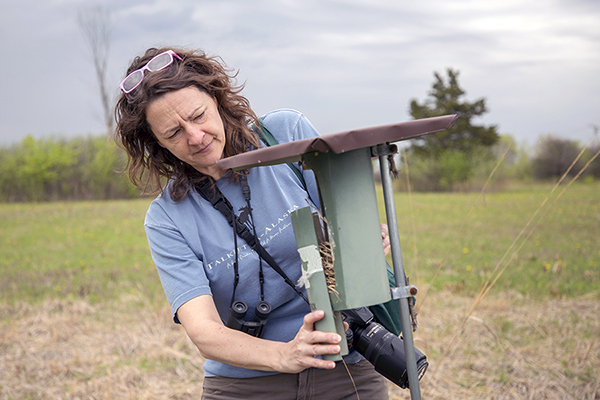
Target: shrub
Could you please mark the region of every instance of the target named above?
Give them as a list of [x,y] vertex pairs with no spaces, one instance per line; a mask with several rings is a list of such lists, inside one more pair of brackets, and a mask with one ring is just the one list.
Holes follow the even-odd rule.
[[[544,180],[557,178],[563,175],[568,169],[577,157],[580,150],[578,142],[566,139],[562,139],[549,135],[543,136],[538,140],[534,156],[531,161],[532,172],[534,179]],[[580,161],[569,171],[569,175],[573,176],[583,167]]]
[[129,183],[125,175],[118,173],[124,167],[126,160],[124,152],[104,137],[77,138],[69,141],[52,138],[38,139],[28,136],[18,144],[0,150],[0,201],[42,201],[134,198],[139,196],[139,190]]
[[[600,154],[590,163],[585,172],[588,176],[592,176],[593,178],[600,179]],[[586,152],[582,157],[582,161],[586,163],[593,157],[600,152],[600,144],[596,144],[589,147]]]

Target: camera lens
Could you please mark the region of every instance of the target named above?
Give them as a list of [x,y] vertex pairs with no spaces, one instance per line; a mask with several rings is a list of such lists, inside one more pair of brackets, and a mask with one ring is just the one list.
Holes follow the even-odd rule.
[[260,320],[267,319],[269,315],[272,310],[271,304],[265,301],[260,301],[257,305],[255,311],[255,316]]
[[[389,332],[378,323],[371,323],[367,326],[362,326],[357,328],[354,333],[354,345],[357,351],[370,361],[378,372],[397,385],[402,388],[408,388],[408,379],[406,359],[403,340]],[[428,365],[425,355],[415,348],[415,354],[416,358],[418,379],[420,380],[425,373]]]
[[248,308],[245,302],[241,301],[235,301],[231,306],[231,315],[236,318],[244,318]]

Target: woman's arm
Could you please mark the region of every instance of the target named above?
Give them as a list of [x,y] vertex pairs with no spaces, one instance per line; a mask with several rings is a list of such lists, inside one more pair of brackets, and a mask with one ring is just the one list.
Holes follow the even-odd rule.
[[340,352],[340,347],[338,343],[342,340],[338,334],[314,331],[314,323],[324,317],[323,311],[314,311],[305,316],[303,325],[293,340],[287,343],[260,339],[237,330],[228,328],[222,323],[211,295],[202,295],[183,304],[177,311],[178,318],[192,341],[197,347],[204,358],[218,361],[242,368],[289,373],[297,373],[309,367],[332,369],[336,366],[334,361],[329,361],[314,357],[315,355],[336,354]]

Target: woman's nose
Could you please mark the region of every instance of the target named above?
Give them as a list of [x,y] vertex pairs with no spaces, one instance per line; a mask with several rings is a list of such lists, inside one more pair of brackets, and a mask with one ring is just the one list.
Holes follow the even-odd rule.
[[197,127],[194,127],[188,130],[188,141],[189,145],[198,145],[202,144],[205,133],[203,130]]

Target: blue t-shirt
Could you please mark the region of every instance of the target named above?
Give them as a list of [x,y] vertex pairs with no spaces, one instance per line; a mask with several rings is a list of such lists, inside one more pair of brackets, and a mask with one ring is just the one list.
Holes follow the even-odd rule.
[[[152,256],[157,268],[167,299],[171,305],[174,321],[178,322],[175,312],[186,302],[200,295],[212,295],[221,319],[226,323],[229,313],[234,277],[233,263],[235,259],[233,229],[222,214],[195,191],[191,191],[184,200],[176,204],[171,199],[169,185],[162,194],[152,202],[146,215],[145,226]],[[293,282],[297,282],[301,275],[301,261],[298,254],[289,212],[318,202],[317,186],[312,171],[302,171],[308,192],[287,164],[251,168],[247,181],[251,191],[251,204],[257,236],[264,247]],[[263,260],[265,299],[273,308],[262,334],[263,339],[286,342],[292,340],[302,325],[304,316],[311,311],[306,302]],[[243,300],[248,306],[248,317],[253,315],[256,304],[260,301],[259,257],[239,236],[237,241],[240,279],[236,289],[235,300]],[[318,136],[318,132],[301,113],[291,110],[278,110],[263,116],[263,123],[280,143]],[[205,375],[240,378],[266,375],[270,372],[243,369],[212,360],[204,362]],[[246,204],[239,183],[232,183],[226,175],[217,181],[218,187],[231,203],[237,215]]]

